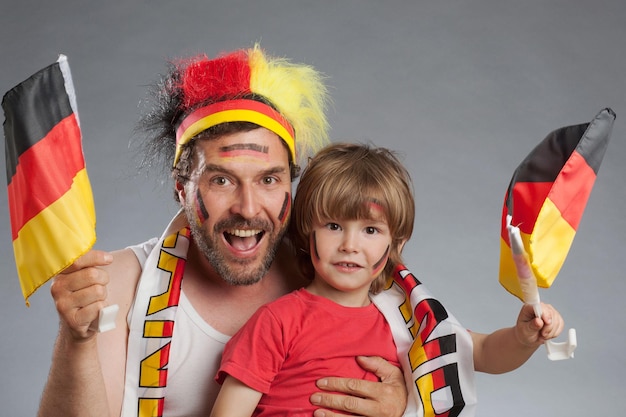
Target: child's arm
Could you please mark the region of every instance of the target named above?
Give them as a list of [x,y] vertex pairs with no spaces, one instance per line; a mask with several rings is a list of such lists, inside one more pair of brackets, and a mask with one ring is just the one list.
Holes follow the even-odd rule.
[[542,318],[537,318],[531,305],[523,305],[514,327],[500,329],[490,334],[471,333],[474,346],[474,367],[476,371],[495,374],[509,372],[524,364],[536,350],[540,346],[547,340],[557,337],[563,329],[564,325],[563,320],[558,311],[551,306],[542,303]]
[[262,393],[251,388],[232,376],[228,375],[225,379],[219,392],[215,402],[210,417],[217,417],[226,416],[231,417],[250,417],[258,404],[261,397]]

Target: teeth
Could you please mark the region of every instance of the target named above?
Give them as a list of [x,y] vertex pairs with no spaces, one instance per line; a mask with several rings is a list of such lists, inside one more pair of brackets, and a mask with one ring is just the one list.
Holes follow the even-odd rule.
[[249,230],[235,229],[233,230],[228,231],[228,233],[234,236],[241,237],[249,237],[254,236],[262,232],[259,230]]

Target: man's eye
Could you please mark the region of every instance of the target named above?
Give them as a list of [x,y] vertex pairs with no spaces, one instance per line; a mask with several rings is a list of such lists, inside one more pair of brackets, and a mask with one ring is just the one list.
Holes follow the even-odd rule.
[[262,181],[263,181],[263,183],[267,185],[271,185],[277,182],[276,178],[272,177],[264,177]]
[[229,182],[228,181],[225,177],[214,177],[212,180],[213,183],[217,185],[225,185]]

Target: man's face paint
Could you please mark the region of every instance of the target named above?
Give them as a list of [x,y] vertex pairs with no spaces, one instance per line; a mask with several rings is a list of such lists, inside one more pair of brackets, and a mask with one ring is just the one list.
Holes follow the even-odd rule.
[[249,158],[254,161],[258,162],[258,158],[265,162],[269,162],[269,147],[260,145],[255,143],[239,143],[219,148],[219,154],[221,158]]
[[282,225],[286,224],[289,218],[291,207],[291,194],[287,192],[286,192],[282,207],[278,217],[278,218]]
[[196,192],[195,208],[196,210],[196,219],[198,226],[202,226],[209,216],[209,214],[204,203],[199,187]]

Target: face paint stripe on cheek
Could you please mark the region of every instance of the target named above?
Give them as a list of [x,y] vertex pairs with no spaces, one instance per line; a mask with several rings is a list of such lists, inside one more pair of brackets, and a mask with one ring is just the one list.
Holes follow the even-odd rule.
[[290,211],[291,201],[290,193],[286,192],[285,194],[285,198],[280,212],[278,218],[280,222],[284,224],[286,221],[288,217]]
[[316,260],[320,260],[320,257],[318,252],[316,240],[316,236],[315,232],[312,232],[311,239],[311,248],[314,256]]
[[373,266],[373,271],[374,273],[378,273],[380,269],[382,269],[386,264],[386,262],[388,258],[390,250],[390,246],[387,246],[385,252],[379,261],[376,262]]
[[198,223],[201,224],[205,222],[208,219],[209,215],[205,205],[199,189],[198,189],[196,193],[196,212],[198,219]]

